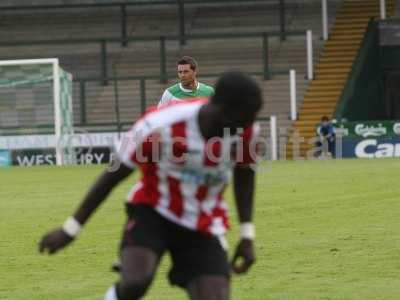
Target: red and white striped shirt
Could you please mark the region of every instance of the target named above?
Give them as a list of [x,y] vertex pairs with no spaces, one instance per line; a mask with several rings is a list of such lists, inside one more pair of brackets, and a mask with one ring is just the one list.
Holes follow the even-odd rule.
[[147,113],[139,120],[135,124],[129,133],[123,137],[119,151],[119,155],[122,162],[129,167],[139,167],[142,172],[142,178],[131,190],[128,197],[128,203],[137,204],[146,204],[152,206],[156,211],[169,220],[187,228],[217,235],[223,235],[229,227],[226,203],[223,200],[223,192],[231,177],[232,167],[236,164],[250,164],[255,163],[256,158],[251,148],[252,142],[259,133],[258,123],[245,129],[241,135],[226,136],[221,138],[204,139],[199,130],[198,123],[198,112],[207,100],[197,100],[170,105]]

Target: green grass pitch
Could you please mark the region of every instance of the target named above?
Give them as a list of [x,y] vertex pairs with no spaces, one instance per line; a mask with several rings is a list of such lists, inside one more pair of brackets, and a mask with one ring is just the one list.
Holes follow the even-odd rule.
[[[385,160],[350,160],[295,162],[280,162],[262,165],[257,182],[255,218],[257,229],[256,249],[257,253],[257,263],[248,275],[232,278],[232,299],[237,300],[306,300],[321,299],[398,300],[400,293],[400,160],[389,159]],[[130,185],[136,180],[133,176],[117,188],[90,221],[77,241],[63,252],[51,257],[37,254],[37,243],[44,232],[61,224],[77,205],[86,189],[104,167],[44,167],[0,169],[0,300],[78,300],[101,299],[106,290],[118,277],[108,269],[116,256],[122,225],[124,221],[123,202]],[[146,300],[176,300],[187,299],[184,292],[168,285],[166,278],[169,261],[165,256]],[[233,208],[231,219],[234,228],[229,235],[230,247],[232,252],[237,236],[237,221]],[[226,197],[232,207],[232,193],[228,191]]]

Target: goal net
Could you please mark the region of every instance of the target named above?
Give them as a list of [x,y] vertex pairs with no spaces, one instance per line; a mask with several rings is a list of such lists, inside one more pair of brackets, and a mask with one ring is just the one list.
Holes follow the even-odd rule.
[[0,61],[0,128],[3,135],[38,135],[49,134],[53,136],[52,143],[55,150],[56,161],[57,165],[71,164],[75,162],[75,156],[72,144],[73,132],[72,87],[72,75],[60,68],[58,59],[46,59],[16,60]]

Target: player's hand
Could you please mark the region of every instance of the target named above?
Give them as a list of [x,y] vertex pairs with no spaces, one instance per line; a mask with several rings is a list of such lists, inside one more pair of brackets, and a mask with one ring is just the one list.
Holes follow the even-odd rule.
[[254,263],[255,261],[255,255],[254,250],[253,241],[249,239],[241,239],[239,243],[236,248],[235,253],[232,260],[231,266],[234,273],[239,274],[246,273]]
[[47,252],[50,254],[54,254],[55,253],[59,250],[63,248],[73,241],[74,239],[68,235],[60,228],[59,228],[50,232],[44,236],[43,237],[39,245],[39,251],[40,253]]

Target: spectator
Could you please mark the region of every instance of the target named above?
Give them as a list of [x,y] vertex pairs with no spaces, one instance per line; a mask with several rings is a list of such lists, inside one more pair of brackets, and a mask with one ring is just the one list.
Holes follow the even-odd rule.
[[326,157],[326,156],[335,158],[335,130],[333,125],[329,118],[330,117],[324,116],[321,119],[321,125],[317,128],[317,133],[319,137],[319,141],[316,146],[320,148],[320,149],[319,153],[321,158]]

